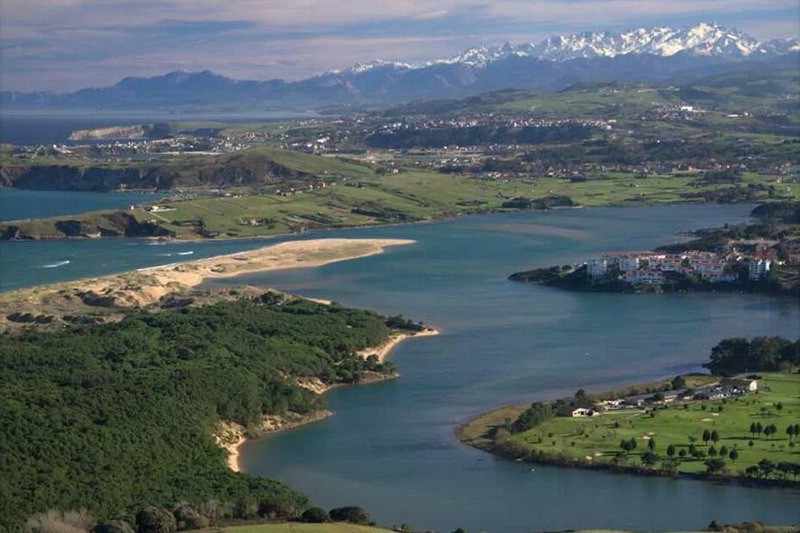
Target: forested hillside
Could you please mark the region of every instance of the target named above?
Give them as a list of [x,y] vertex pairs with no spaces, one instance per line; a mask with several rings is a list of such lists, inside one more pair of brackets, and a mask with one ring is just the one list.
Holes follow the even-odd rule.
[[151,314],[137,313],[116,324],[71,329],[61,332],[31,332],[0,337],[0,503],[0,530],[20,526],[30,515],[47,510],[88,508],[96,518],[130,517],[145,505],[171,508],[179,501],[223,516],[292,517],[310,505],[306,497],[275,481],[228,471],[225,452],[215,442],[213,432],[221,419],[253,427],[265,414],[308,413],[323,406],[324,398],[297,385],[297,377],[315,376],[327,383],[356,382],[367,372],[392,373],[393,368],[360,357],[354,352],[386,341],[391,329],[375,313],[288,299],[268,292],[262,298]]

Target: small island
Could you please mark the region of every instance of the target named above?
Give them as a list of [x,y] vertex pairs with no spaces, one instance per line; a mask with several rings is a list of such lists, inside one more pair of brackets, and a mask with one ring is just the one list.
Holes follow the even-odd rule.
[[688,242],[664,246],[651,251],[608,252],[580,264],[540,268],[511,274],[510,280],[528,282],[570,290],[596,292],[678,292],[733,291],[799,295],[800,285],[800,201],[760,205],[751,214],[758,219],[757,223],[702,230],[694,233],[695,239]]
[[563,466],[607,470],[658,476],[688,476],[712,480],[736,481],[757,486],[800,487],[800,405],[797,394],[800,389],[800,341],[763,337],[752,339],[726,339],[713,348],[709,362],[704,365],[711,373],[683,375],[653,383],[592,395],[581,389],[572,397],[520,406],[507,406],[479,417],[459,429],[458,435],[462,442],[510,459]]

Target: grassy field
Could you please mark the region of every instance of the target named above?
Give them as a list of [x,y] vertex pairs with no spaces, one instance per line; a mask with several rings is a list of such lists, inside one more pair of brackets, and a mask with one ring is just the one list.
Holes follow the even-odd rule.
[[[164,201],[171,209],[153,214],[140,208],[126,212],[141,222],[153,222],[182,238],[199,238],[198,226],[221,237],[243,237],[282,234],[313,229],[421,221],[471,212],[498,210],[508,198],[520,197],[537,199],[553,195],[567,196],[581,206],[657,204],[687,201],[686,193],[718,190],[726,186],[712,184],[696,187],[690,185],[696,176],[671,175],[636,178],[629,174],[613,173],[601,179],[575,183],[563,179],[547,178],[524,180],[490,180],[416,170],[378,176],[366,168],[333,159],[316,157],[312,159],[293,159],[292,164],[299,171],[318,174],[320,163],[331,160],[330,172],[348,172],[348,180],[330,180],[325,188],[301,189],[287,196],[276,194],[247,194]],[[28,234],[51,238],[60,236],[55,224],[64,217],[12,223]],[[86,223],[86,234],[103,226],[103,213],[97,212],[69,217]],[[800,184],[781,184],[781,193],[786,199],[800,198]],[[743,177],[743,184],[773,184],[772,178],[751,174]],[[758,199],[768,199],[763,193]],[[7,224],[0,225],[1,232]]]
[[[637,179],[625,174],[611,175],[604,179],[578,183],[552,178],[523,181],[484,180],[468,177],[420,171],[410,171],[381,177],[371,176],[355,184],[335,183],[323,189],[300,191],[287,197],[273,194],[187,200],[173,203],[175,210],[161,213],[157,217],[143,211],[136,213],[139,220],[152,220],[182,236],[192,230],[180,224],[201,220],[207,229],[231,236],[243,236],[276,234],[305,229],[425,220],[479,210],[496,210],[507,199],[513,197],[540,198],[552,195],[563,195],[584,206],[617,205],[632,205],[646,203],[671,203],[686,201],[685,193],[721,189],[722,185],[709,185],[699,189],[689,186],[694,177],[672,176],[656,176]],[[787,198],[800,198],[800,184],[788,184],[784,193]],[[744,186],[753,183],[770,183],[767,178],[751,175],[744,178]],[[269,225],[249,226],[243,222],[256,218],[269,219]]]
[[562,117],[571,115],[604,117],[609,116],[618,116],[621,110],[628,109],[633,113],[641,109],[646,109],[654,105],[680,102],[677,96],[655,88],[631,85],[621,85],[617,88],[609,87],[604,90],[600,90],[588,83],[584,88],[579,87],[558,93],[540,93],[495,106],[498,111],[535,111],[546,116]]
[[[679,450],[687,450],[693,441],[698,450],[708,452],[709,448],[702,440],[704,430],[717,431],[720,437],[717,443],[708,442],[718,450],[724,446],[729,450],[737,449],[739,456],[735,461],[726,460],[730,473],[736,474],[766,458],[774,462],[800,462],[800,439],[793,447],[785,431],[787,426],[800,422],[800,374],[763,374],[758,392],[736,399],[717,401],[691,402],[687,407],[676,405],[656,410],[654,416],[643,410],[625,410],[608,412],[600,416],[589,418],[575,418],[557,417],[533,429],[510,436],[510,442],[522,448],[591,463],[607,463],[619,452],[621,440],[635,439],[638,445],[636,449],[628,454],[627,464],[639,465],[641,456],[648,451],[648,440],[656,441],[654,452],[662,458],[666,458],[668,445],[675,445],[679,472],[696,473],[706,471],[705,459],[678,456]],[[752,422],[759,422],[764,426],[774,424],[779,431],[771,437],[750,435],[749,429]]]

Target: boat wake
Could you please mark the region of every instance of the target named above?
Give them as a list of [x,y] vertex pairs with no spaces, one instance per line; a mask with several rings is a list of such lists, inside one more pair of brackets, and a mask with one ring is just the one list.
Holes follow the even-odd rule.
[[65,261],[61,261],[53,263],[46,264],[41,266],[41,268],[57,268],[71,263],[71,261],[69,260],[63,260]]

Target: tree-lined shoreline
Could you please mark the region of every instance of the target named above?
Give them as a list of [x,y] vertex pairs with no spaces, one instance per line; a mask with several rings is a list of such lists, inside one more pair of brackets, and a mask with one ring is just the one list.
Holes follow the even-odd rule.
[[304,380],[312,377],[329,386],[397,376],[394,364],[358,354],[364,350],[384,344],[402,323],[368,312],[292,298],[276,293],[264,293],[260,297],[150,313],[137,312],[116,323],[73,327],[60,331],[30,330],[13,335],[6,334],[0,344],[0,404],[7,415],[3,439],[0,493],[5,504],[0,512],[0,524],[14,529],[33,514],[51,509],[90,509],[97,518],[135,520],[136,510],[148,505],[165,509],[183,502],[205,517],[296,518],[310,505],[307,497],[277,482],[227,470],[227,455],[214,438],[219,421],[234,422],[256,435],[264,415],[310,415],[326,408],[322,396],[304,386]]

